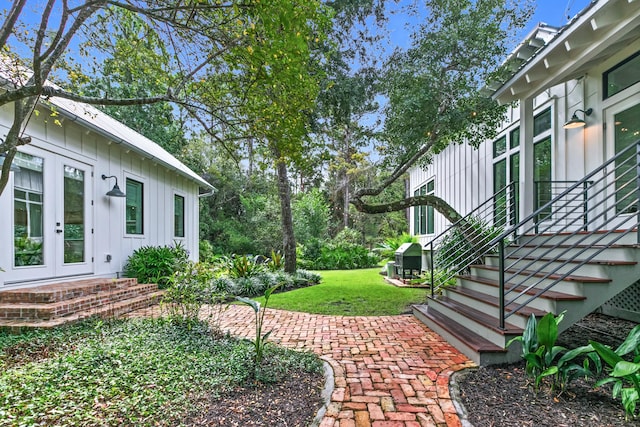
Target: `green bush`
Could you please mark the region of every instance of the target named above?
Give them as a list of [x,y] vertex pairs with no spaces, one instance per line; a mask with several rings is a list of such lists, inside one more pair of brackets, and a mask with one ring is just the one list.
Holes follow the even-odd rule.
[[166,289],[170,283],[170,278],[174,272],[184,269],[188,261],[188,253],[181,243],[176,242],[175,246],[144,246],[134,251],[127,261],[124,268],[124,273],[125,277],[136,278],[141,283],[156,283],[160,289]]
[[215,258],[215,253],[212,244],[207,240],[199,240],[199,261],[204,262],[210,262]]
[[305,247],[301,248],[300,254],[299,265],[304,268],[313,270],[352,269],[367,268],[376,266],[380,259],[377,255],[361,245],[350,243],[343,239],[336,243],[334,242],[326,243],[320,246],[319,251],[313,246],[310,251]]
[[494,227],[478,218],[470,217],[463,223],[459,225],[441,241],[436,249],[434,260],[434,267],[453,274],[456,274],[466,269],[468,265],[475,263],[482,263],[481,257],[486,251],[486,246],[489,242],[502,233],[502,228]]
[[395,237],[391,237],[387,238],[375,248],[372,250],[377,253],[384,259],[394,259],[396,250],[404,243],[418,243],[418,238],[407,233],[403,233],[400,235]]

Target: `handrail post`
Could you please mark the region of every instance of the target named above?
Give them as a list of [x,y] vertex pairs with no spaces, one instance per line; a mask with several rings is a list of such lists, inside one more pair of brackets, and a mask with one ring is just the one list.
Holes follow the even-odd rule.
[[583,229],[584,231],[588,231],[588,193],[587,195],[588,189],[588,181],[583,182],[583,219],[584,225]]
[[[637,196],[636,207],[637,221],[640,222],[640,140],[636,142],[636,192]],[[636,230],[637,243],[640,244],[640,226],[638,226]]]
[[[538,181],[534,181],[533,184],[533,194],[534,200],[533,202],[534,212],[538,210],[539,206]],[[540,216],[536,215],[533,219],[535,227],[534,232],[538,235],[539,227],[538,223]]]
[[504,268],[505,262],[504,243],[504,239],[500,239],[498,243],[499,272],[499,320],[500,324],[499,325],[500,329],[505,329],[505,275]]
[[434,257],[433,252],[434,248],[433,244],[433,240],[431,240],[430,243],[430,249],[429,253],[430,259],[430,269],[431,291],[431,297],[433,298],[435,293],[434,270]]

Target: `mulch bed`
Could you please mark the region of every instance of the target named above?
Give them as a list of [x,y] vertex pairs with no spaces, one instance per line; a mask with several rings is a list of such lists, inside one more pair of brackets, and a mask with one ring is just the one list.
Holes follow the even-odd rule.
[[[565,392],[561,394],[542,387],[538,393],[534,393],[531,380],[527,378],[523,362],[519,364],[484,367],[469,371],[456,378],[462,402],[467,412],[468,421],[475,427],[523,427],[527,426],[544,427],[597,427],[640,426],[640,419],[627,421],[620,400],[613,400],[611,396],[611,388],[606,386],[598,389],[593,388],[594,380],[577,380],[570,383]],[[624,340],[636,323],[597,314],[592,314],[560,335],[557,344],[569,348],[574,348],[588,344],[588,340],[594,340],[615,348]]]
[[238,388],[219,397],[212,397],[203,400],[199,403],[200,411],[184,424],[192,426],[227,426],[231,427],[252,426],[295,427],[306,427],[311,424],[317,412],[322,406],[321,393],[324,386],[324,378],[322,374],[312,374],[300,371],[288,372],[286,379],[278,383],[254,383]]

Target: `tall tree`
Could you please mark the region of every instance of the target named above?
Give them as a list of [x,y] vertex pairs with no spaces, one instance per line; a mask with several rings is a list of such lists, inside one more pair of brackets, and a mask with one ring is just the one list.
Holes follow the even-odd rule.
[[490,81],[501,79],[506,71],[502,65],[515,30],[523,26],[530,14],[531,4],[503,0],[426,0],[422,14],[425,18],[412,36],[413,44],[408,50],[395,52],[386,64],[385,93],[388,101],[385,110],[384,163],[391,171],[388,177],[376,186],[359,188],[350,200],[360,212],[378,213],[405,209],[410,206],[431,205],[452,222],[460,218],[457,212],[443,200],[433,195],[417,196],[382,204],[369,204],[365,199],[377,195],[402,176],[414,165],[427,164],[433,155],[438,153],[450,144],[466,142],[475,146],[494,136],[499,123],[503,119],[506,106],[500,106],[489,97],[484,89]]

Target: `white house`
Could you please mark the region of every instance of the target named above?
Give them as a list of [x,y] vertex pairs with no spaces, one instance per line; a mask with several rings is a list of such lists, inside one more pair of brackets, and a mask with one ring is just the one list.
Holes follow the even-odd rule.
[[[502,348],[511,328],[514,335],[523,323],[505,305],[520,305],[527,293],[540,300],[546,291],[560,289],[553,284],[540,293],[529,289],[511,299],[517,276],[526,270],[532,273],[520,283],[528,288],[534,277],[564,275],[561,281],[579,274],[584,278],[590,274],[566,266],[581,256],[557,251],[571,245],[585,248],[587,239],[580,243],[558,242],[559,236],[583,236],[627,229],[629,237],[611,233],[621,240],[593,243],[584,253],[606,246],[621,246],[627,242],[636,243],[637,211],[635,197],[637,185],[636,163],[621,167],[623,160],[635,157],[635,152],[616,157],[608,166],[601,166],[628,147],[640,141],[640,2],[636,0],[596,0],[560,29],[541,24],[518,46],[509,59],[515,66],[509,79],[492,87],[494,99],[503,104],[513,103],[496,139],[483,143],[477,150],[465,144],[452,145],[436,156],[426,169],[415,168],[410,171],[410,194],[434,194],[443,198],[462,214],[483,212],[485,221],[508,229],[515,226],[511,238],[514,242],[500,264],[507,277],[502,279],[502,302],[499,289],[486,290],[495,309],[486,306],[477,293],[486,291],[464,281],[471,277],[498,281],[498,271],[488,272],[494,262],[489,254],[485,259],[486,267],[464,267],[464,276],[453,289],[429,300],[429,313],[416,314],[462,349],[471,338],[456,337],[444,324],[458,322],[475,334],[487,338],[493,333],[478,326],[468,326],[465,319],[456,319],[453,313],[466,310],[459,306],[463,300],[477,311],[494,316],[500,340],[487,339]],[[590,292],[606,296],[603,301],[590,303],[582,310],[564,307],[569,311],[582,313],[568,316],[565,327],[614,296],[619,302],[609,302],[608,309],[640,320],[640,286],[631,284],[640,279],[640,268],[609,275],[626,278],[624,284],[605,291],[588,291],[580,297],[590,298]],[[426,248],[452,225],[429,207],[417,207],[410,210],[410,230]],[[545,254],[529,253],[510,264],[510,257],[525,245],[516,235],[555,235],[556,243],[542,242],[538,246],[547,248]],[[636,253],[624,258],[603,249],[582,264],[598,260],[634,264],[640,259]],[[563,305],[550,306],[525,304],[515,310],[528,309],[523,318],[532,312],[558,311]],[[535,262],[557,263],[566,258],[558,270],[533,271]],[[560,204],[572,192],[582,194],[575,209]],[[466,348],[466,352],[480,363],[493,363],[490,357],[477,356],[481,350]],[[560,220],[562,210],[571,210],[578,221],[570,223],[568,216]],[[542,207],[537,216],[528,217]],[[512,184],[498,196],[493,195]]]
[[[199,224],[199,194],[213,191],[211,185],[155,143],[93,107],[64,99],[54,98],[39,103],[24,132],[33,142],[20,148],[14,161],[8,185],[0,198],[0,268],[0,290],[12,289],[85,278],[115,278],[119,276],[128,257],[136,249],[146,245],[161,246],[180,242],[190,253],[191,260],[198,260]],[[6,134],[13,112],[10,104],[0,110],[0,137]],[[117,183],[122,193],[111,192]]]

